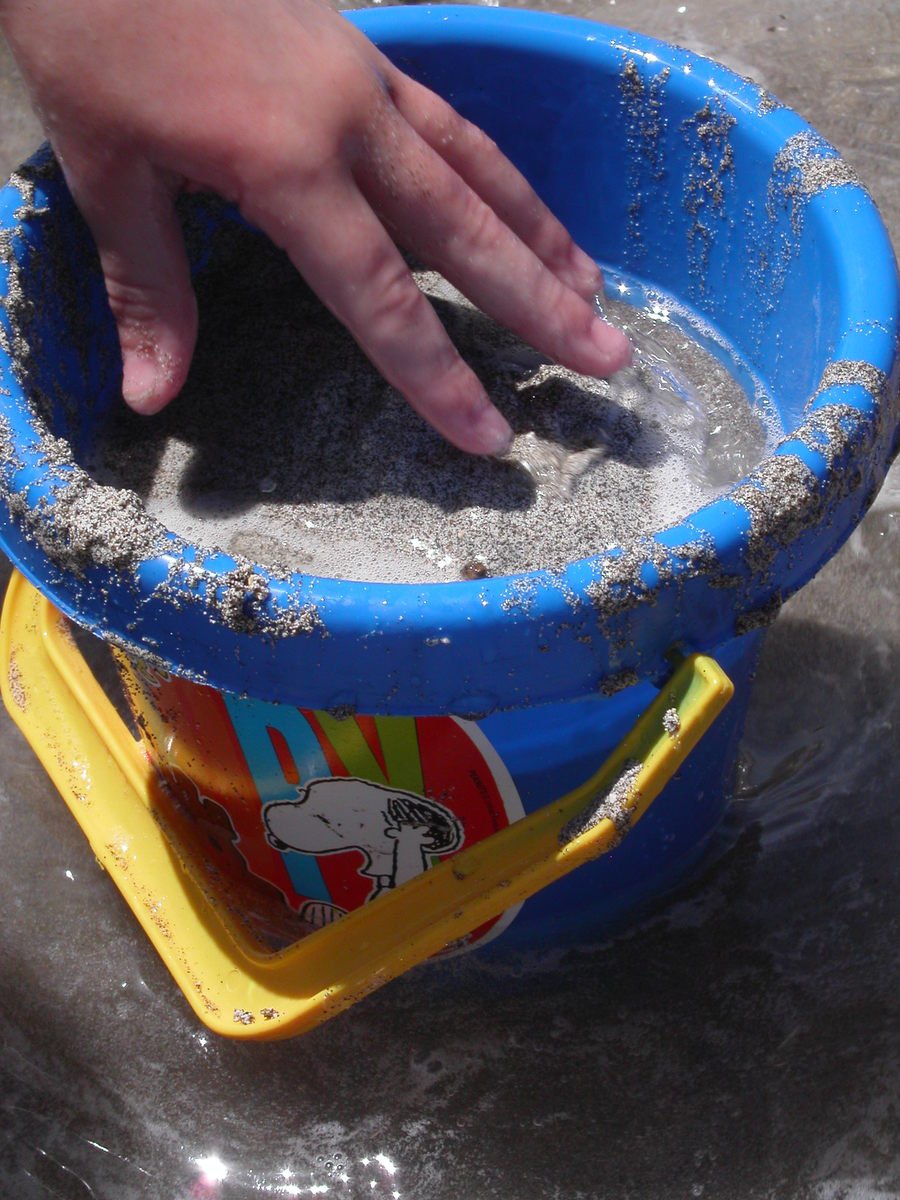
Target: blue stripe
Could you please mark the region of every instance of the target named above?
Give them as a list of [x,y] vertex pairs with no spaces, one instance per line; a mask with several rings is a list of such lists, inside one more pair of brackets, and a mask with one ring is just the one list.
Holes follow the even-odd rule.
[[[275,706],[266,702],[239,698],[223,692],[227,709],[263,805],[276,801],[291,800],[295,795],[295,788],[286,782],[268,731],[269,726],[275,728],[284,736],[299,773],[301,784],[316,778],[329,777],[331,773],[312,728],[298,709],[285,705]],[[294,852],[282,853],[282,858],[294,888],[300,895],[316,900],[331,902],[331,898],[320,871],[316,857]]]

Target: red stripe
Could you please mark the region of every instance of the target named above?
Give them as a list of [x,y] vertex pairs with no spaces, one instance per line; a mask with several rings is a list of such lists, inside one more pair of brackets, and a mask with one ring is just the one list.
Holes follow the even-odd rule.
[[350,773],[322,728],[313,711],[303,709],[302,713],[309,724],[319,743],[331,773],[336,776],[347,777]]
[[278,888],[292,906],[296,907],[297,896],[281,854],[266,842],[262,819],[260,796],[223,697],[217,690],[208,686],[173,678],[160,689],[158,702],[176,736],[174,746],[181,769],[193,779],[200,791],[223,806],[228,813],[238,839],[238,849],[250,871]]
[[266,729],[283,775],[287,783],[292,786],[300,786],[300,774],[286,738],[282,732],[276,728],[266,725]]
[[387,765],[378,733],[374,718],[369,716],[356,716],[357,725],[386,778],[388,774]]

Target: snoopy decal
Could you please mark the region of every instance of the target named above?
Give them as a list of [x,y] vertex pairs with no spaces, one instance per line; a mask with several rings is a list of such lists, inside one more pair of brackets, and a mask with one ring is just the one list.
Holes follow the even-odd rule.
[[[153,808],[185,848],[185,853],[261,945],[275,949],[334,922],[378,896],[409,881],[458,850],[474,846],[525,815],[518,790],[503,761],[478,724],[453,716],[373,716],[308,709],[232,695],[149,666],[133,666],[126,675],[165,775]],[[515,917],[517,905],[486,922],[453,949],[467,948],[497,936]],[[178,731],[176,755],[168,741]]]
[[365,860],[358,873],[375,881],[369,900],[428,870],[432,856],[450,853],[461,846],[465,835],[460,820],[447,807],[432,799],[353,776],[317,778],[298,789],[298,799],[270,803],[262,810],[268,843],[279,851],[317,856],[358,850]]

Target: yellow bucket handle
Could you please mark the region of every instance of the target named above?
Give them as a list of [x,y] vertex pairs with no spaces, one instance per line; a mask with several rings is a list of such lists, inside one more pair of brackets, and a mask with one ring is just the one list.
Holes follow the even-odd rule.
[[305,1032],[579,866],[615,847],[655,799],[733,695],[733,684],[713,660],[698,654],[683,660],[658,695],[599,770],[576,789],[283,950],[269,953],[251,945],[222,906],[217,906],[153,816],[151,799],[159,779],[147,754],[131,736],[76,647],[65,618],[16,572],[9,585],[0,632],[3,700],[73,812],[102,866],[109,872],[200,1019],[216,1033],[240,1038],[280,1038]]

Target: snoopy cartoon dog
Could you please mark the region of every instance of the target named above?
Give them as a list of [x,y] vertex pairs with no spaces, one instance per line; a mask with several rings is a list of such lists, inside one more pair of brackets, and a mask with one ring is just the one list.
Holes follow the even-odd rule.
[[435,800],[354,777],[317,778],[299,789],[297,800],[270,802],[263,811],[267,840],[276,850],[317,856],[357,849],[366,860],[358,873],[376,881],[370,900],[429,869],[431,855],[446,854],[459,848],[465,838],[461,822],[449,809]]

